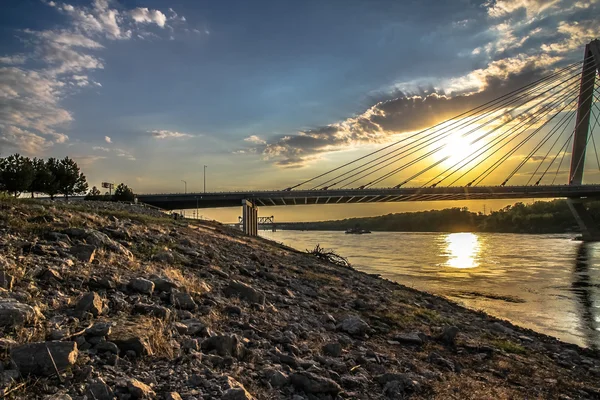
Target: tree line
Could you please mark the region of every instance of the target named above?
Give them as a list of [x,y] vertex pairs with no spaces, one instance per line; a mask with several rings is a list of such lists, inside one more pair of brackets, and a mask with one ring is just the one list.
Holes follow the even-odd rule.
[[[297,223],[277,223],[277,227],[281,229],[306,230],[344,230],[357,227],[374,231],[427,232],[489,232],[512,233],[559,233],[580,231],[565,199],[564,200],[539,201],[529,204],[518,202],[487,214],[471,212],[467,207],[417,212],[396,213],[373,217],[357,218],[329,221]],[[600,221],[600,201],[591,201],[585,204],[595,221]]]
[[[62,159],[50,158],[46,160],[38,158],[31,159],[18,154],[14,154],[0,159],[0,191],[5,192],[15,197],[19,196],[24,193],[30,193],[32,198],[36,193],[49,195],[51,199],[60,194],[67,199],[71,196],[81,195],[87,192],[88,188],[86,178],[75,161],[68,157]],[[123,183],[116,187],[114,195],[102,194],[95,186],[88,192],[85,198],[87,200],[133,201],[135,197],[133,190]]]

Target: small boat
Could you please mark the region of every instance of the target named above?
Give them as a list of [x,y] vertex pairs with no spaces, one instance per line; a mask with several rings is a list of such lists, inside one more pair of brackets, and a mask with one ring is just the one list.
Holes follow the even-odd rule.
[[354,228],[349,228],[344,232],[347,234],[367,234],[371,233],[371,231],[359,228],[360,227],[356,227]]

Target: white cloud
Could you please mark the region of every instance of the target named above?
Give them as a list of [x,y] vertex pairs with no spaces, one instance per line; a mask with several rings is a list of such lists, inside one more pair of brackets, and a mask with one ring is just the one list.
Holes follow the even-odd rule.
[[163,29],[167,19],[165,15],[161,11],[157,10],[150,10],[147,8],[143,8],[139,7],[130,11],[130,14],[134,21],[138,23],[154,23]]
[[91,148],[96,151],[110,152],[111,150],[108,148],[100,146],[95,146]]
[[152,131],[147,131],[154,137],[157,139],[162,139],[183,138],[189,138],[194,136],[190,134],[173,131],[163,130],[154,130]]
[[108,136],[105,136],[104,139],[107,143],[112,143],[112,139]]
[[14,126],[4,126],[0,125],[0,151],[4,152],[4,148],[16,149],[30,155],[36,155],[44,151],[53,144],[52,143],[40,135],[30,131]]
[[245,138],[244,141],[249,142],[255,144],[264,144],[267,142],[259,137],[260,136],[255,135],[251,135],[251,136]]
[[23,64],[26,62],[27,57],[23,55],[14,55],[12,56],[6,56],[0,57],[0,64],[16,65]]

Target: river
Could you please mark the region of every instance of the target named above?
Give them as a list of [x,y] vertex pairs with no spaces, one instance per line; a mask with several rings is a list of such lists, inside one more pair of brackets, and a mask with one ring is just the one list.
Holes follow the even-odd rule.
[[300,250],[312,249],[318,244],[348,258],[353,267],[364,272],[379,274],[383,277],[417,289],[444,296],[473,309],[478,309],[525,327],[583,346],[600,348],[600,244],[585,244],[572,240],[572,235],[541,235],[474,233],[423,233],[377,232],[361,235],[348,235],[343,232],[303,231],[260,231],[262,236]]

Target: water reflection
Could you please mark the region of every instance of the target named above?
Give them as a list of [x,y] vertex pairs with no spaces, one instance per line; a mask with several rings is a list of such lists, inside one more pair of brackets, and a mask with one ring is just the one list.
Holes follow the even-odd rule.
[[586,337],[586,345],[591,348],[597,349],[600,343],[600,327],[598,314],[598,310],[593,297],[595,286],[591,281],[591,273],[594,268],[591,257],[591,244],[585,243],[581,243],[578,248],[574,270],[574,277],[572,285],[573,292],[577,295],[581,309],[581,313],[582,327]]
[[446,252],[449,257],[445,266],[462,269],[479,267],[476,259],[480,251],[480,245],[478,236],[472,233],[454,233],[446,236],[445,240],[447,245]]

